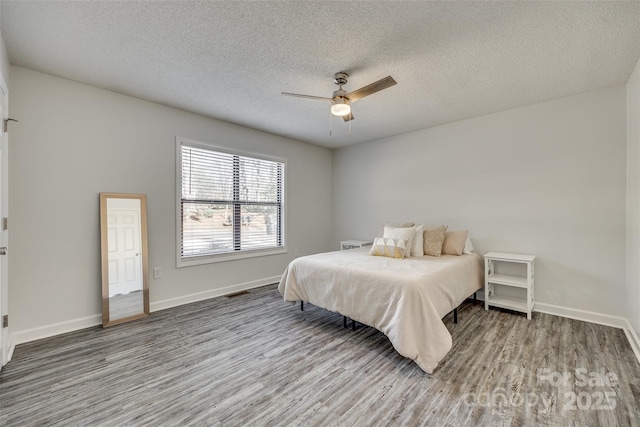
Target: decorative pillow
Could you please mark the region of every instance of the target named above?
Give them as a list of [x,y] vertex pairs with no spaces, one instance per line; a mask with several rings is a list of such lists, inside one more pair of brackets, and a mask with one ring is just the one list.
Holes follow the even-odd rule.
[[403,259],[408,248],[406,239],[399,239],[376,237],[370,250],[369,255],[382,256],[399,259]]
[[461,255],[463,252],[468,234],[468,230],[452,230],[445,233],[445,238],[442,249],[443,254],[457,255]]
[[386,226],[394,228],[407,228],[415,226],[415,223],[413,222],[399,223],[387,222],[383,225]]
[[474,252],[474,249],[471,241],[469,236],[468,234],[466,240],[465,245],[463,250],[463,254],[470,254]]
[[384,233],[384,227],[399,228],[406,228],[413,227],[415,224],[412,222],[401,223],[385,222],[385,223],[381,229],[378,234],[378,237],[383,237]]
[[423,249],[424,241],[423,235],[424,229],[424,225],[420,225],[415,228],[414,238],[410,253],[411,256],[418,257],[424,256],[424,247]]
[[443,246],[443,243],[445,239],[445,233],[447,229],[447,225],[443,225],[436,227],[425,227],[423,234],[423,247],[424,255],[436,256],[436,257],[441,255]]
[[393,228],[385,225],[383,238],[402,239],[407,240],[405,255],[406,259],[410,257],[410,250],[412,246],[415,231],[415,227],[399,228]]

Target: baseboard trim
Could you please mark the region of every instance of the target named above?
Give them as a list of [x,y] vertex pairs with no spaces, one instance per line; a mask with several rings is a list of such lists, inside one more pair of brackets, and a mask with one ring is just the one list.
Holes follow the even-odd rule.
[[15,348],[15,344],[12,339],[11,335],[9,333],[8,344],[8,350],[6,363],[8,363],[11,361]]
[[628,321],[627,319],[623,317],[610,315],[589,311],[543,303],[534,302],[534,311],[573,319],[608,326],[615,327],[623,329],[627,327]]
[[576,320],[618,328],[623,330],[636,357],[639,364],[640,362],[640,340],[631,325],[627,318],[571,308],[542,303],[534,303],[534,311],[562,317],[570,318]]
[[624,329],[625,333],[635,355],[640,364],[640,339],[634,330],[630,322],[627,319],[627,325]]
[[89,316],[40,327],[25,330],[11,333],[11,338],[10,340],[12,347],[21,344],[45,338],[95,326],[102,324],[102,315],[99,314]]
[[[11,360],[15,346],[25,343],[66,333],[95,326],[102,324],[102,314],[96,314],[89,316],[49,325],[10,333],[9,338],[9,349],[8,360]],[[280,275],[266,278],[237,284],[225,287],[159,301],[150,303],[150,312],[154,312],[186,304],[226,295],[263,286],[270,284],[276,283],[281,279]]]
[[174,298],[153,302],[150,305],[150,311],[154,312],[171,308],[182,305],[222,296],[255,288],[279,282],[282,276],[274,276],[266,278],[248,282],[241,283],[229,286],[196,293]]

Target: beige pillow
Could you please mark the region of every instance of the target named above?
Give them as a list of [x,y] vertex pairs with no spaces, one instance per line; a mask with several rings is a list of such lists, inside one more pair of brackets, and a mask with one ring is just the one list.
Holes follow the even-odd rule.
[[424,227],[423,237],[424,243],[423,242],[424,255],[436,256],[436,257],[441,255],[447,227],[446,225],[442,225],[437,227]]
[[405,257],[405,252],[408,252],[407,240],[376,237],[370,250],[369,254],[375,256],[383,256],[392,258],[401,259]]
[[468,230],[452,230],[445,233],[445,238],[442,249],[443,254],[457,255],[461,255],[463,253],[468,233]]
[[405,257],[408,258],[410,257],[410,250],[412,246],[415,232],[415,227],[399,228],[393,228],[389,226],[384,226],[384,232],[383,237],[385,238],[400,239],[407,240],[407,249],[405,252]]

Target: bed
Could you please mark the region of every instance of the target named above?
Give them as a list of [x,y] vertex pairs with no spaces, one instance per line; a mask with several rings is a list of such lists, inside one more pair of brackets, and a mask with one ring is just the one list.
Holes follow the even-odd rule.
[[376,328],[386,335],[398,353],[415,361],[420,368],[430,374],[452,347],[452,338],[441,319],[482,286],[483,282],[483,258],[476,253],[459,255],[425,256],[400,259],[369,255],[368,247],[313,255],[297,258],[288,265],[278,286],[279,291],[287,302],[304,301],[350,318],[360,323]]

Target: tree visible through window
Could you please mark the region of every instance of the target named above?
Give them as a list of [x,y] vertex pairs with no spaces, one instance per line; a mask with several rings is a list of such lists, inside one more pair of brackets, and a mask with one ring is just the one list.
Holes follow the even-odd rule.
[[179,173],[181,193],[180,202],[180,257],[182,261],[196,260],[202,257],[284,248],[283,218],[284,204],[283,196],[284,162],[235,153],[182,141],[180,145]]

